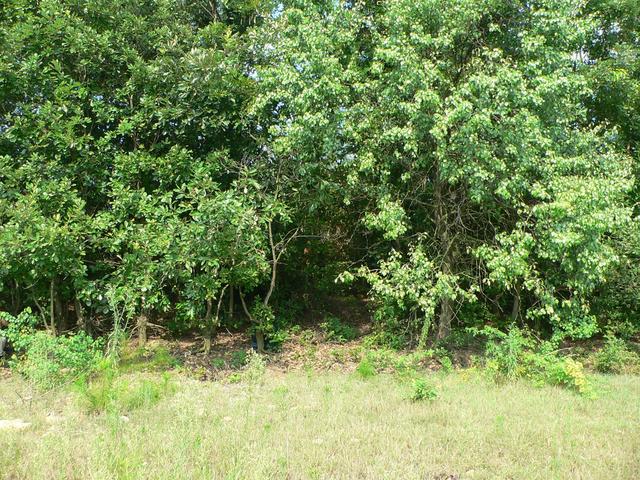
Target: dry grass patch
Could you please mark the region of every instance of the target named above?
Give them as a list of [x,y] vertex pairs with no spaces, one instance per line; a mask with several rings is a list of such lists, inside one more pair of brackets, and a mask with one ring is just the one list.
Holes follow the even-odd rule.
[[[363,380],[354,374],[334,373],[316,374],[267,372],[262,382],[208,383],[178,377],[174,393],[145,408],[136,409],[125,416],[113,414],[92,415],[84,413],[75,394],[60,392],[41,397],[16,377],[0,382],[0,419],[21,418],[33,425],[22,431],[0,431],[0,470],[3,478],[72,479],[283,479],[384,479],[460,478],[465,479],[636,478],[640,467],[640,378],[629,376],[598,377],[602,390],[596,399],[586,399],[562,388],[535,388],[523,383],[492,385],[470,372],[428,377],[438,390],[438,399],[426,402],[411,402],[410,386],[387,374]],[[53,414],[59,421],[47,421]]]

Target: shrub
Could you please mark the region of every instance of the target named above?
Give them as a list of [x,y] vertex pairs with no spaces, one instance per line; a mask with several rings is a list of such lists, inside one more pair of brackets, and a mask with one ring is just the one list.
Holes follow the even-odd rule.
[[579,362],[570,358],[558,356],[553,350],[553,344],[546,342],[539,342],[517,327],[513,327],[506,333],[490,327],[475,332],[489,337],[486,349],[485,365],[486,370],[493,379],[498,381],[511,380],[522,378],[529,380],[538,385],[548,384],[566,387],[584,395],[588,395],[592,393],[591,383],[584,371],[583,365]]
[[344,343],[353,340],[357,337],[357,329],[340,321],[340,319],[332,315],[328,315],[320,325],[325,334],[326,339],[329,341],[333,341],[339,343]]
[[532,341],[518,328],[512,328],[506,333],[490,327],[486,327],[480,332],[489,338],[485,352],[487,361],[486,366],[491,375],[497,378],[508,380],[523,376],[526,372],[524,359],[526,351],[532,348]]
[[361,360],[361,361],[356,368],[356,371],[359,376],[364,379],[370,378],[376,375],[377,373],[376,369],[373,364],[370,358],[366,357]]
[[579,362],[570,358],[564,358],[551,362],[546,370],[546,375],[547,383],[566,387],[576,391],[581,394],[588,396],[593,393],[592,386],[584,371],[583,365]]
[[231,367],[235,369],[239,369],[243,367],[247,360],[247,351],[240,350],[232,352],[230,362]]
[[406,346],[409,342],[405,334],[401,332],[397,332],[393,331],[389,328],[384,329],[379,326],[374,332],[366,336],[364,339],[363,345],[368,348],[378,347],[389,348],[396,350],[400,350]]
[[640,356],[636,353],[629,350],[625,341],[612,335],[608,335],[604,346],[595,356],[595,367],[597,371],[604,373],[623,373],[636,370],[640,363]]
[[9,325],[0,334],[7,337],[17,352],[10,362],[11,367],[26,378],[42,388],[52,388],[81,375],[88,374],[95,369],[98,363],[102,359],[103,343],[101,339],[95,340],[83,332],[72,335],[55,337],[44,331],[35,330],[37,320],[28,309],[15,317],[2,312],[3,320]]
[[261,382],[266,371],[266,364],[264,358],[260,354],[250,349],[247,353],[247,360],[242,372],[242,380],[248,383],[252,383],[253,384]]
[[32,313],[29,307],[15,317],[6,312],[0,312],[0,323],[6,324],[6,328],[0,331],[0,335],[6,337],[12,344],[15,350],[20,351],[26,350],[34,333],[36,332],[35,328],[38,323],[38,319]]
[[216,369],[220,370],[225,368],[226,364],[224,359],[219,357],[211,360],[211,366]]
[[434,400],[438,397],[438,393],[434,385],[425,378],[417,378],[413,381],[411,395],[410,397],[412,401]]
[[51,388],[80,375],[90,373],[102,356],[102,342],[94,340],[83,332],[70,336],[54,337],[45,332],[36,332],[30,338],[27,348],[18,360],[12,362],[15,369],[27,378],[43,388]]

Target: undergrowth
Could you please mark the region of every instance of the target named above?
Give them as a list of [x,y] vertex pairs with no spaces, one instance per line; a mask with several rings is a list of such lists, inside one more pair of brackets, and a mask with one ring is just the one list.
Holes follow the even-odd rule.
[[331,342],[342,343],[348,342],[354,340],[357,336],[358,332],[356,328],[341,321],[338,317],[331,315],[327,315],[324,322],[320,324],[320,326],[324,332],[326,340]]
[[517,379],[525,379],[531,381],[535,386],[550,385],[566,387],[582,395],[591,396],[595,393],[593,382],[586,372],[582,363],[572,358],[558,355],[556,343],[541,341],[535,338],[526,331],[513,326],[506,333],[492,327],[485,327],[480,330],[473,330],[474,334],[485,336],[487,340],[484,362],[485,372],[489,377],[498,382],[511,381]]
[[90,374],[96,367],[103,357],[104,342],[100,339],[94,339],[83,332],[79,332],[72,335],[65,335],[55,336],[46,331],[37,330],[38,319],[32,313],[28,308],[15,317],[5,312],[0,312],[0,317],[7,325],[6,329],[0,331],[0,336],[5,336],[11,343],[16,352],[9,361],[10,367],[40,388],[49,389],[59,386],[80,376]]
[[93,376],[80,379],[76,384],[76,390],[79,395],[80,401],[85,410],[94,414],[102,413],[117,414],[123,414],[139,408],[147,408],[156,404],[161,399],[174,391],[175,387],[169,372],[164,372],[159,376],[152,377],[137,375],[128,375],[122,372],[116,363],[107,358],[99,367]]
[[630,349],[627,342],[623,338],[618,338],[611,334],[608,334],[603,348],[594,355],[594,364],[595,368],[598,372],[610,374],[635,373],[640,373],[640,355],[636,352]]

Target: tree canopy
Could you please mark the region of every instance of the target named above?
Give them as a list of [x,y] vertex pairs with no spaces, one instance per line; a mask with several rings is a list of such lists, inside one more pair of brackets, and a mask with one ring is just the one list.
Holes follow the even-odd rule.
[[16,314],[29,306],[41,315],[42,326],[59,333],[78,327],[100,335],[108,329],[113,308],[122,308],[144,342],[150,320],[180,332],[198,329],[209,343],[220,325],[243,325],[257,335],[260,349],[288,317],[339,293],[370,298],[376,327],[403,335],[413,345],[447,337],[454,328],[519,323],[547,336],[585,338],[612,324],[640,322],[640,236],[637,219],[640,130],[640,8],[634,0],[537,0],[400,0],[341,2],[294,0],[283,2],[234,1],[8,0],[0,10],[0,308]]

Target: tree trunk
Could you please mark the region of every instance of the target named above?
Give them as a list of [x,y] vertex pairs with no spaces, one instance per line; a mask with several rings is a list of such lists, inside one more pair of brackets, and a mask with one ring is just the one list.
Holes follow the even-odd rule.
[[213,334],[214,327],[212,321],[212,311],[213,303],[211,298],[208,298],[206,302],[207,304],[206,312],[204,321],[205,323],[205,330],[203,338],[204,345],[203,346],[204,353],[208,355],[211,350]]
[[511,321],[516,322],[519,317],[520,309],[520,295],[519,290],[520,289],[516,288],[514,295],[512,310],[511,315]]
[[137,320],[138,338],[138,345],[141,346],[145,345],[147,342],[147,334],[148,316],[147,311],[143,308]]
[[272,223],[270,220],[268,223],[268,234],[271,251],[272,255],[271,278],[270,285],[268,290],[263,301],[263,306],[268,306],[270,299],[275,287],[276,283],[277,273],[277,269],[279,256],[277,255],[276,248],[273,237]]
[[264,333],[260,331],[256,331],[256,339],[257,349],[258,353],[264,353],[265,351],[265,340]]
[[[453,204],[455,199],[437,173],[434,190],[436,233],[442,257],[441,272],[445,275],[452,275],[455,269],[455,250],[454,239],[452,233],[452,219],[449,211]],[[451,331],[451,325],[454,315],[453,300],[449,298],[444,297],[440,299],[440,311],[438,321],[437,339],[441,340],[447,337]]]
[[451,324],[453,319],[454,313],[451,299],[445,298],[441,300],[439,320],[438,321],[438,326],[437,339],[440,340],[444,339],[450,335],[451,331]]
[[217,21],[219,20],[217,1],[213,0],[210,0],[209,5],[209,12],[212,19],[212,20]]
[[50,310],[49,314],[50,318],[50,325],[49,327],[52,335],[56,337],[56,327],[55,308],[56,286],[56,281],[55,277],[50,280]]
[[83,331],[86,333],[90,333],[86,320],[84,312],[84,308],[81,302],[76,298],[74,300],[74,309],[76,314],[76,318],[77,324],[78,329]]
[[205,323],[204,350],[206,354],[210,354],[213,339],[215,336],[220,323],[220,313],[225,292],[228,286],[229,285],[225,285],[219,294],[215,317],[212,316],[213,302],[212,298],[207,299],[207,308],[205,318]]
[[233,321],[234,313],[234,291],[233,287],[230,287],[229,292],[229,299],[228,314],[229,320]]
[[[258,330],[260,327],[259,323],[255,321],[251,313],[247,307],[243,294],[241,290],[239,290],[239,294],[241,301],[242,307],[250,322],[257,326]],[[262,331],[256,330],[256,348],[259,353],[263,353],[265,344],[264,334]]]
[[21,302],[20,289],[17,281],[15,279],[11,288],[12,310],[13,315],[16,316],[20,313],[21,307]]
[[67,315],[68,311],[67,305],[63,301],[58,290],[55,296],[55,303],[56,315],[58,322],[57,332],[62,333],[66,332],[68,329]]

